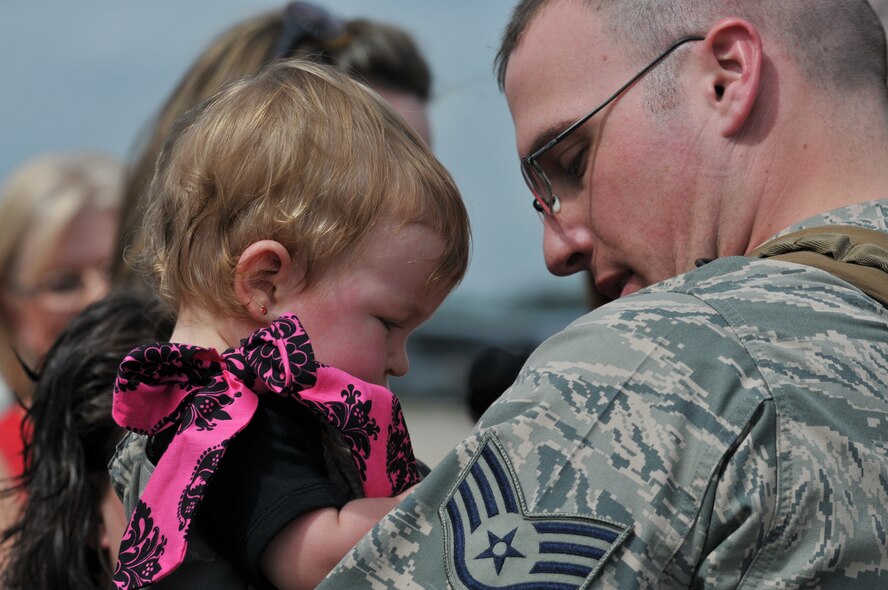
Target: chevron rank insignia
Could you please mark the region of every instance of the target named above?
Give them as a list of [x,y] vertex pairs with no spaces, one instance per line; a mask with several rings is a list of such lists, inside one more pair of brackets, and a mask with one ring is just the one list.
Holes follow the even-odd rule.
[[532,514],[527,512],[524,498],[513,469],[502,446],[492,433],[484,437],[480,448],[439,510],[445,533],[445,556],[449,581],[455,589],[526,589],[563,590],[587,588],[606,561],[630,534],[630,527],[580,515],[552,513]]

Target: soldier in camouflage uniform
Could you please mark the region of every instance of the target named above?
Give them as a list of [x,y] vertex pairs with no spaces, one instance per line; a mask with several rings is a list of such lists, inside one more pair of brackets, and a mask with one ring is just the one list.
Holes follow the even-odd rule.
[[[555,275],[590,270],[600,291],[618,299],[579,319],[538,348],[504,396],[484,415],[475,434],[458,446],[407,499],[360,542],[321,587],[325,589],[380,588],[888,588],[888,309],[845,280],[810,266],[743,256],[775,235],[805,227],[848,224],[888,234],[888,182],[888,111],[884,31],[865,0],[745,2],[726,0],[524,0],[515,10],[498,57],[499,73],[515,123],[524,172],[542,215],[546,264]],[[610,97],[615,99],[588,118],[577,119]]]

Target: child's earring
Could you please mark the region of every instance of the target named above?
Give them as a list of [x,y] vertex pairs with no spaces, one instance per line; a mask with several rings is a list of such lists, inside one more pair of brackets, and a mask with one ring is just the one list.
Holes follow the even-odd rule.
[[264,304],[259,306],[259,310],[262,315],[266,315],[268,310],[266,304],[265,306]]

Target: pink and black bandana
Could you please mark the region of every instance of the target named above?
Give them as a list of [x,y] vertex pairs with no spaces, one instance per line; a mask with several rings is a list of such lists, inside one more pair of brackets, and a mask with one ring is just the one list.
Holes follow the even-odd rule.
[[228,443],[251,421],[262,394],[273,393],[302,404],[339,430],[350,448],[367,497],[393,497],[421,480],[398,400],[389,389],[361,381],[340,370],[316,363],[308,336],[295,315],[285,315],[241,342],[241,347],[220,353],[212,349],[173,343],[159,343],[136,348],[122,361],[114,391],[113,414],[116,423],[139,434],[153,435],[172,427],[176,433],[157,465],[138,502],[122,540],[114,581],[119,589],[139,588],[162,579],[182,563],[186,551],[189,526],[199,507],[203,492],[216,470]]

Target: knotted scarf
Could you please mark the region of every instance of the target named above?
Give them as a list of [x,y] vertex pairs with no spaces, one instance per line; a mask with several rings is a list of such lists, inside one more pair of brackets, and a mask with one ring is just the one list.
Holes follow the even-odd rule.
[[217,469],[228,443],[251,421],[262,394],[277,394],[309,408],[315,415],[339,429],[349,446],[367,498],[394,496],[420,480],[418,468],[397,398],[387,388],[366,383],[340,370],[317,363],[308,337],[295,315],[285,315],[241,342],[241,347],[219,353],[212,349],[173,343],[157,343],[135,349],[121,363],[114,391],[113,416],[118,424],[137,433],[152,435],[173,427],[176,431],[155,469],[138,502],[122,540],[114,581],[119,589],[139,588],[162,579],[181,564],[186,552],[189,527],[199,507],[205,489]]

